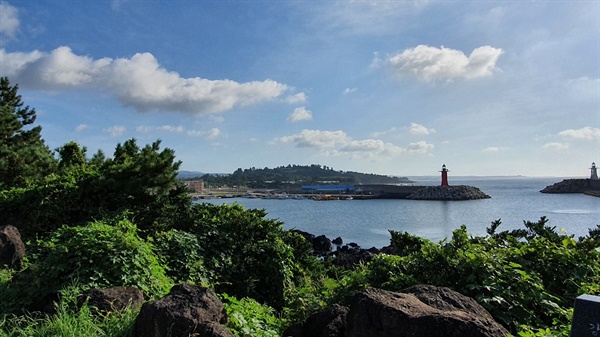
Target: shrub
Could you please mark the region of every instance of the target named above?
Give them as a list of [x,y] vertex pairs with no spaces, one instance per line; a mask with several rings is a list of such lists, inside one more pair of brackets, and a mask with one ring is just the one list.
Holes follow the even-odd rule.
[[267,305],[262,304],[251,298],[246,298],[238,299],[232,296],[225,294],[219,295],[222,299],[229,319],[227,327],[234,333],[236,337],[278,337],[282,331],[282,322],[275,314],[275,310]]
[[56,298],[57,292],[76,280],[81,289],[98,288],[116,286],[134,286],[140,289],[150,298],[167,293],[171,283],[153,250],[153,246],[139,237],[135,225],[127,220],[119,220],[113,225],[100,221],[92,222],[85,226],[71,227],[63,226],[43,240],[38,240],[35,246],[30,249],[33,256],[31,265],[13,279],[13,283],[21,292],[23,304],[36,304],[32,309],[40,310],[45,305]]

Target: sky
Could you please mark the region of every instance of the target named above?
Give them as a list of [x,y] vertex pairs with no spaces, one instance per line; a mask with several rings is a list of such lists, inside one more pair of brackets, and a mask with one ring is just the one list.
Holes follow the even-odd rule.
[[600,162],[600,1],[437,1],[415,0],[395,1],[241,0],[237,1],[147,0],[53,0],[19,1],[0,1],[0,74],[18,86],[24,103],[35,109],[45,143],[53,150],[72,140],[87,148],[88,158],[101,149],[110,158],[117,144],[135,137],[141,147],[160,139],[162,148],[173,149],[182,169],[210,173],[231,173],[237,169],[319,164],[338,170],[402,176],[437,175],[444,163],[453,175],[505,175],[587,177],[592,162]]

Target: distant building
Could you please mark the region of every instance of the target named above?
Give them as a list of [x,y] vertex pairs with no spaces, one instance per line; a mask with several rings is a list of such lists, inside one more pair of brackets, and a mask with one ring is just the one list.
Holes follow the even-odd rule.
[[304,185],[300,188],[305,192],[330,193],[352,193],[355,189],[355,185]]
[[441,186],[448,186],[448,171],[445,164],[442,166],[441,177]]
[[593,161],[591,168],[590,169],[591,171],[590,180],[598,180],[598,178],[596,165]]
[[197,193],[203,193],[204,188],[204,184],[203,180],[188,180],[184,181],[184,182],[186,186],[187,186],[190,191]]

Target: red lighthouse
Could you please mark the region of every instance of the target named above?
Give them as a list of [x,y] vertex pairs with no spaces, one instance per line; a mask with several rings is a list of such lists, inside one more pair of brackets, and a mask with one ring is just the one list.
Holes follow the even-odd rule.
[[448,171],[445,164],[442,166],[441,177],[441,186],[443,187],[447,187],[448,185]]

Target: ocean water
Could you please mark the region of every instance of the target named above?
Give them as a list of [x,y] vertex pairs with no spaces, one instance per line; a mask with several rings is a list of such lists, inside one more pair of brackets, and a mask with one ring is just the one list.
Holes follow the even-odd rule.
[[[299,229],[317,235],[325,235],[331,239],[341,237],[345,243],[354,242],[364,248],[385,246],[389,244],[390,237],[389,230],[411,233],[437,242],[452,235],[452,231],[464,224],[472,235],[486,235],[486,229],[494,220],[501,219],[502,224],[497,230],[517,229],[524,228],[523,221],[536,221],[545,215],[549,220],[549,225],[576,237],[586,235],[589,228],[596,228],[600,223],[600,198],[578,194],[545,194],[538,192],[546,186],[562,180],[562,178],[488,178],[466,179],[454,178],[449,184],[475,186],[493,198],[489,199],[466,201],[371,200],[342,200],[317,202],[312,200],[249,199],[243,198],[201,200],[197,202],[224,203],[237,203],[247,208],[266,209],[268,218],[282,220],[285,229]],[[439,183],[438,179],[433,179],[413,177],[417,185],[433,185]]]

